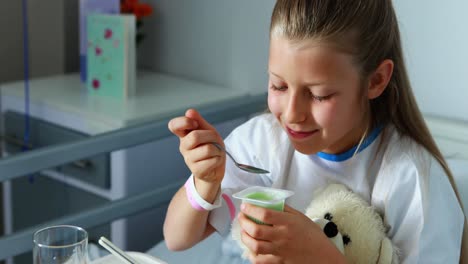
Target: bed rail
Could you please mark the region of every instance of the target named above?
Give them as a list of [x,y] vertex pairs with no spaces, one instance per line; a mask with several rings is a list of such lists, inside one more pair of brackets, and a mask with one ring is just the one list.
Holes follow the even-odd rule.
[[[170,135],[167,124],[172,117],[183,114],[183,109],[179,112],[173,113],[154,121],[150,120],[144,124],[137,125],[94,136],[75,142],[58,145],[22,153],[0,160],[0,182],[5,181],[70,162],[103,153],[115,151],[161,139]],[[26,252],[32,249],[32,236],[35,231],[44,226],[59,224],[72,224],[87,228],[105,223],[158,206],[168,201],[183,183],[173,184],[148,192],[114,201],[99,207],[76,214],[70,215],[0,237],[0,260]],[[202,107],[198,109],[210,123],[216,123],[261,112],[266,109],[266,94],[250,95]]]

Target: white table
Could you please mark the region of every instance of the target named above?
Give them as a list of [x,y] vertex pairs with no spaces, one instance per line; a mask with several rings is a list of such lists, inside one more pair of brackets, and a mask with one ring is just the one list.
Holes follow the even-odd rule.
[[[189,107],[199,107],[241,97],[247,95],[246,91],[202,83],[155,72],[138,72],[137,81],[136,95],[123,102],[112,98],[93,96],[88,95],[85,85],[81,83],[78,74],[61,75],[35,79],[30,82],[30,112],[32,116],[38,116],[61,124],[66,127],[91,135],[110,131],[130,125],[154,120],[155,121]],[[2,98],[2,109],[14,109],[18,111],[24,111],[24,84],[22,81],[4,84],[0,84],[0,90]]]

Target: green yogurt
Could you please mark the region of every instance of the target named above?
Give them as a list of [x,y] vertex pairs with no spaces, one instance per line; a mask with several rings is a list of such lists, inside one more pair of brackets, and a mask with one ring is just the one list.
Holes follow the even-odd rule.
[[[234,198],[241,199],[243,203],[247,203],[255,205],[261,207],[273,210],[279,211],[283,211],[284,207],[285,199],[294,194],[292,191],[274,188],[259,186],[251,186],[233,195]],[[248,216],[251,220],[259,224],[267,224],[252,217]]]
[[[246,195],[246,198],[252,199],[247,202],[262,207],[278,211],[283,211],[284,207],[284,200],[274,203],[270,202],[276,199],[270,194],[265,192],[253,192],[253,193]],[[255,200],[260,202],[257,203],[251,200]]]

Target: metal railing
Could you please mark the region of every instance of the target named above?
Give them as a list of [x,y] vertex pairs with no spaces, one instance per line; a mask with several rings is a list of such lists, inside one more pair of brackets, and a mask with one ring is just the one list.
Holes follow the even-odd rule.
[[[97,135],[75,142],[68,143],[22,153],[0,160],[0,182],[10,180],[25,175],[99,154],[106,153],[158,140],[171,135],[167,127],[167,123],[172,117],[183,114],[183,109],[156,121],[121,129],[114,131]],[[32,249],[32,234],[41,227],[60,223],[72,224],[87,228],[95,226],[152,208],[167,202],[183,183],[181,182],[141,194],[113,201],[108,204],[89,210],[57,219],[4,236],[0,238],[0,260],[26,252]],[[266,107],[266,94],[242,97],[206,106],[198,109],[209,122],[216,123],[241,117],[264,111]]]

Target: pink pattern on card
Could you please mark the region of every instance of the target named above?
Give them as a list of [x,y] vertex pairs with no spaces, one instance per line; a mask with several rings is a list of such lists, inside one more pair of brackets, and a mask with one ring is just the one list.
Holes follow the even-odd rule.
[[100,56],[102,53],[102,49],[101,48],[97,46],[95,49],[96,56]]
[[93,79],[92,84],[94,89],[97,89],[95,90],[99,89],[100,85],[100,81],[97,79]]
[[111,29],[107,28],[106,30],[105,28],[104,37],[105,39],[109,39],[112,38],[113,32]]

